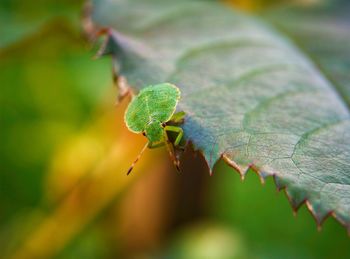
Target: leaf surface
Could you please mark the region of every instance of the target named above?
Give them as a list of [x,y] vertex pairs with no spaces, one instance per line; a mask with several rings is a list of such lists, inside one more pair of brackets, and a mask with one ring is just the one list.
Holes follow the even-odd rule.
[[127,78],[129,84],[136,89],[149,85],[162,82],[173,83],[181,89],[182,97],[177,108],[186,112],[187,116],[183,127],[186,139],[192,142],[195,148],[201,151],[205,157],[211,172],[221,157],[244,176],[248,168],[252,168],[259,172],[261,177],[274,176],[278,189],[284,188],[293,207],[298,208],[304,201],[320,224],[328,214],[332,214],[349,229],[350,218],[350,130],[349,109],[333,85],[302,52],[285,37],[269,26],[260,21],[218,3],[206,1],[115,0],[95,1],[92,16],[94,24],[97,28],[107,28],[109,38],[104,53],[112,53],[115,70]]
[[350,3],[345,0],[334,1],[330,7],[328,4],[306,8],[302,6],[287,6],[273,9],[262,13],[263,18],[274,24],[281,30],[291,36],[294,41],[305,51],[306,51],[315,62],[333,83],[338,91],[349,106],[350,104],[350,18]]

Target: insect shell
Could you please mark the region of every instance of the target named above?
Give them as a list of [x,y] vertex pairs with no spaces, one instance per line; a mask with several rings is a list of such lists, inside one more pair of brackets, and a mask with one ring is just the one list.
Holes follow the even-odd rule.
[[135,133],[140,133],[144,132],[149,141],[152,142],[161,141],[163,136],[162,124],[170,120],[175,111],[177,103],[180,98],[180,90],[174,85],[167,83],[162,83],[164,84],[152,85],[141,90],[138,95],[133,98],[126,111],[124,119],[129,130]]
[[[178,144],[183,134],[181,127],[171,126],[166,126],[165,123],[171,120],[175,112],[177,104],[180,98],[180,90],[174,85],[167,83],[161,83],[163,84],[152,85],[145,88],[140,91],[139,94],[134,97],[126,110],[124,120],[129,130],[135,133],[142,133],[148,140],[148,142],[134,162],[128,172],[129,175],[134,166],[141,156],[146,147],[153,148],[167,145],[168,149],[176,167],[178,168],[178,162],[174,153],[169,145],[166,132],[164,131],[172,131],[178,133],[178,136],[175,143]],[[184,113],[179,113],[179,115],[183,117]]]

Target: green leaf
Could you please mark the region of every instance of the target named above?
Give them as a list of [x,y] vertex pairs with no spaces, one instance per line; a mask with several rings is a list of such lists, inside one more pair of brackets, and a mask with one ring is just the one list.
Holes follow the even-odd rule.
[[274,24],[281,30],[291,36],[294,41],[305,51],[306,51],[315,62],[334,84],[337,89],[349,106],[350,102],[350,37],[349,29],[350,21],[350,3],[345,0],[339,0],[329,5],[324,5],[308,7],[300,6],[287,6],[273,9],[262,13],[263,18]]
[[187,116],[183,125],[186,139],[202,152],[211,171],[218,160],[222,158],[244,176],[248,168],[256,169],[262,178],[273,175],[278,189],[284,188],[293,207],[297,208],[305,202],[319,224],[331,213],[350,230],[350,129],[349,110],[334,86],[315,66],[307,57],[286,38],[262,22],[215,2],[201,1],[115,0],[111,1],[95,1],[92,18],[96,28],[107,28],[108,41],[104,53],[112,53],[115,69],[128,80],[129,85],[137,89],[152,84],[163,82],[173,83],[181,88],[182,96],[177,108],[186,112]]
[[35,5],[28,2],[22,2],[15,0],[2,0],[0,3],[0,22],[2,26],[0,26],[0,33],[1,37],[0,42],[0,48],[6,48],[14,44],[18,44],[18,42],[29,37],[33,37],[47,22],[53,19],[60,19],[64,18],[78,27],[79,21],[75,11],[80,7],[80,1],[75,1],[74,3],[70,3],[63,1],[56,2],[54,1],[38,0]]

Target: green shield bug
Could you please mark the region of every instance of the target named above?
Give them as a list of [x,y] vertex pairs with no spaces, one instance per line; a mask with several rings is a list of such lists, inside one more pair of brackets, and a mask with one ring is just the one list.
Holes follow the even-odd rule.
[[[177,124],[182,122],[185,116],[184,112],[175,113],[176,107],[180,97],[180,90],[174,85],[167,83],[161,83],[163,84],[151,85],[141,90],[132,100],[128,106],[124,117],[125,123],[129,130],[135,133],[141,133],[148,139],[148,143],[144,147],[129,169],[127,173],[128,176],[146,148],[156,148],[166,145],[176,168],[179,170],[179,163],[173,148],[178,146],[183,136],[183,131],[181,127],[168,124]],[[171,144],[167,132],[173,132],[177,134],[174,142]]]

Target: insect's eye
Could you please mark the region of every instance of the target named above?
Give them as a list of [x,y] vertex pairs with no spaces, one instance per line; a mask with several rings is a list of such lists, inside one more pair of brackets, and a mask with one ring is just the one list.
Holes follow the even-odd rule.
[[141,133],[143,134],[141,135],[146,136],[146,133],[144,132]]
[[165,127],[166,125],[166,123],[162,123],[162,127]]

